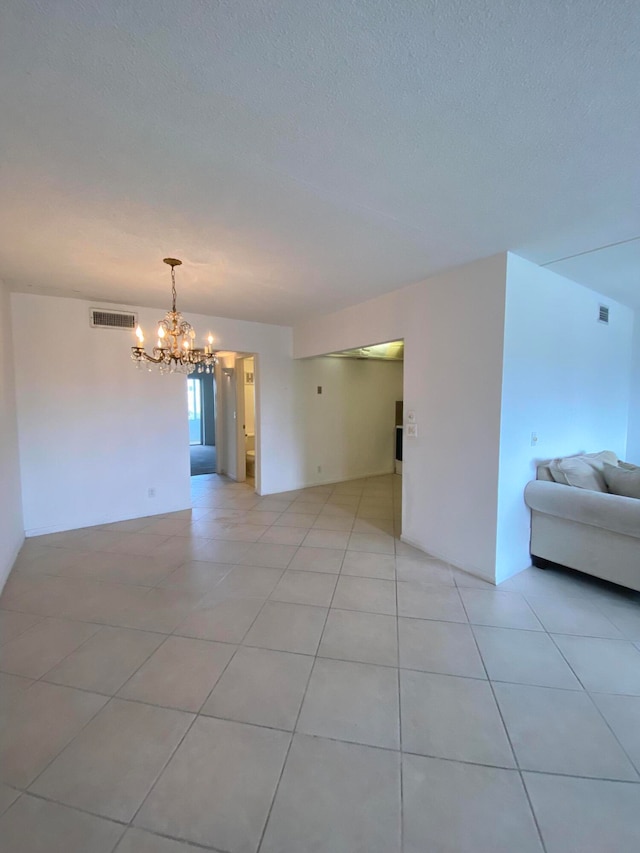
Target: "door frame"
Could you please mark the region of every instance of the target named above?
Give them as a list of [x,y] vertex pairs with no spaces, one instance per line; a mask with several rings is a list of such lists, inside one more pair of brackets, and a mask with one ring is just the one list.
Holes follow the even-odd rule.
[[236,425],[236,482],[246,482],[246,433],[245,410],[245,357],[236,357],[235,364],[235,375],[236,409],[235,413]]
[[222,369],[218,361],[214,366],[214,418],[216,446],[216,473],[219,474],[225,473],[222,470],[222,455],[224,451],[226,438],[223,425],[223,419],[220,415],[221,390],[222,378]]

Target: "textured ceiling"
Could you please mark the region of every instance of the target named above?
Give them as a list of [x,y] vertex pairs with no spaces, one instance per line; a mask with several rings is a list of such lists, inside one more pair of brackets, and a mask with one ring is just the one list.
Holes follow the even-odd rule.
[[590,252],[550,267],[640,306],[639,241],[601,254],[590,250],[640,237],[639,0],[322,0],[77,0],[3,0],[0,12],[0,191],[0,275],[12,288],[163,307],[168,301],[169,279],[161,258],[174,254],[185,262],[178,272],[179,306],[187,310],[282,323],[345,306],[423,278],[442,268],[509,249],[541,264]]

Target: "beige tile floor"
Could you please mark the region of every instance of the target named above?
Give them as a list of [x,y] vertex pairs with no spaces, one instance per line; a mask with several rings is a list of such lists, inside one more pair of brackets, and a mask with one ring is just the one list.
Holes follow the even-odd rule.
[[4,853],[187,853],[199,849],[244,853],[559,853],[626,853],[640,848],[640,596],[569,571],[528,569],[497,589],[399,542],[400,479],[389,476],[261,498],[245,486],[207,475],[193,480],[193,510],[28,540],[0,599],[0,850]]

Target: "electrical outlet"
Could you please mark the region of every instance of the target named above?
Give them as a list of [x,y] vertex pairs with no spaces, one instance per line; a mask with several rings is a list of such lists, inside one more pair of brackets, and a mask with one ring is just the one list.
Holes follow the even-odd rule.
[[156,488],[154,487],[149,487],[148,490],[148,498],[155,498],[156,494]]
[[405,433],[407,438],[416,437],[418,436],[418,428],[417,424],[413,423],[408,423],[406,427]]

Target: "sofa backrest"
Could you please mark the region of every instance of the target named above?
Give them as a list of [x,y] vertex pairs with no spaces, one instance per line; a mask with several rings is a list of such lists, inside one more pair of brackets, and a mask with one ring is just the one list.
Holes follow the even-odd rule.
[[[606,454],[612,457],[609,461],[614,464],[613,459],[616,455],[611,452],[604,451],[596,454],[592,453],[590,454],[583,452],[556,459],[541,460],[536,463],[537,476],[536,479],[539,480],[554,482],[554,478],[549,467],[552,463],[560,461],[563,459],[570,459],[581,456],[590,457],[600,457]],[[627,463],[617,461],[623,468]]]

